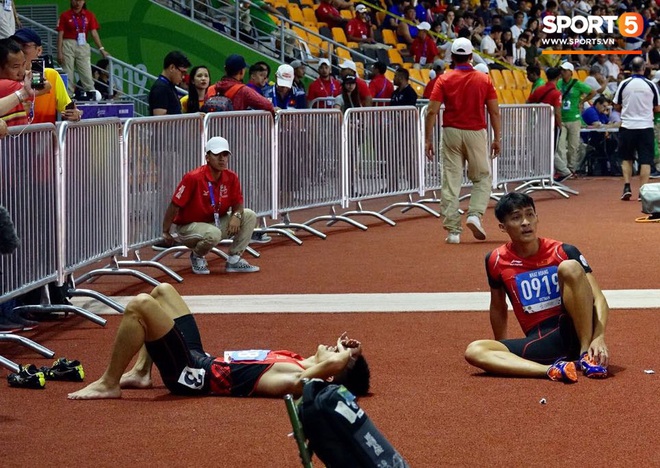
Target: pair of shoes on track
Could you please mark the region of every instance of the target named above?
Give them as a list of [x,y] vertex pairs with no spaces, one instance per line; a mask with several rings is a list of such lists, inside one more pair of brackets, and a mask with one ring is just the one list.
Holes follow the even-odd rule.
[[[577,365],[572,361],[566,361],[559,359],[547,371],[547,377],[554,381],[560,381],[568,383],[572,383],[577,382],[578,378]],[[581,356],[578,362],[579,367],[585,377],[591,378],[602,379],[608,376],[608,368],[597,363],[585,352]]]

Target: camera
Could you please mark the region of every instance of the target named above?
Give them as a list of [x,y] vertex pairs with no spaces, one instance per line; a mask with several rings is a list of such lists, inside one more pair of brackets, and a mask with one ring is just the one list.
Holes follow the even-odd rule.
[[31,85],[33,89],[43,89],[45,86],[45,79],[44,72],[45,64],[44,59],[41,58],[32,60],[31,66],[32,76],[32,80]]

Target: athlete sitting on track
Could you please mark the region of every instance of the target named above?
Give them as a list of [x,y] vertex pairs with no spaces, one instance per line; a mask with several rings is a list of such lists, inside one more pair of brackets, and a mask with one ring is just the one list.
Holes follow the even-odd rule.
[[[361,343],[342,334],[334,346],[319,345],[315,356],[304,358],[289,351],[258,351],[225,353],[225,358],[210,357],[204,352],[195,319],[179,294],[171,285],[165,283],[154,288],[151,294],[140,294],[128,303],[118,330],[109,365],[102,377],[79,391],[68,395],[68,399],[104,399],[121,397],[121,388],[150,388],[152,384],[151,373],[152,359],[158,368],[165,384],[171,393],[179,395],[201,395],[282,397],[287,394],[301,395],[304,378],[320,378],[343,384],[355,395],[366,395],[369,388],[369,369],[362,352]],[[139,350],[139,356],[133,369],[123,374],[132,359]]]
[[[577,382],[577,372],[574,360],[579,359],[579,365],[585,376],[595,378],[606,378],[609,354],[605,341],[605,328],[610,308],[586,260],[576,247],[550,239],[537,237],[538,217],[532,197],[519,193],[509,193],[500,199],[495,209],[500,229],[508,234],[512,241],[487,254],[486,267],[491,292],[490,318],[495,340],[480,340],[470,343],[464,355],[469,363],[492,374],[526,377],[548,377],[552,380]],[[526,337],[521,339],[507,339],[507,295]]]

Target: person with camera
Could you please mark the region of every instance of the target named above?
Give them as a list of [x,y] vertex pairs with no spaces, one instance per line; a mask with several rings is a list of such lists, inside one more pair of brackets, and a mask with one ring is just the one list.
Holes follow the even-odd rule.
[[[25,107],[30,107],[34,94],[30,92],[26,92],[25,87],[26,72],[25,67],[26,64],[25,57],[19,45],[11,38],[0,40],[0,97],[10,97],[14,101],[12,106],[0,115],[0,119],[4,120],[7,126],[27,125],[28,121],[28,114]],[[30,73],[27,77],[31,77]]]
[[33,123],[55,123],[60,115],[62,120],[79,121],[82,116],[82,112],[76,108],[75,103],[71,101],[61,76],[55,69],[44,66],[45,61],[42,57],[43,50],[40,36],[30,28],[20,28],[12,37],[21,47],[27,63],[37,67],[33,71],[33,80],[39,71],[41,80],[33,81],[32,86],[37,92],[34,104],[34,112]]

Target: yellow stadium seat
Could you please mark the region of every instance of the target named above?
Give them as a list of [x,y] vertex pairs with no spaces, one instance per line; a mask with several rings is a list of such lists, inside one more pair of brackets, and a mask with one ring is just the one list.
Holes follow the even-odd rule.
[[516,104],[516,101],[513,95],[513,94],[512,90],[508,89],[503,89],[501,90],[502,100],[501,104]]
[[340,10],[340,14],[342,18],[349,20],[353,19],[353,14],[351,10]]
[[502,104],[503,102],[503,98],[501,92],[501,90],[496,88],[496,92],[498,103]]
[[324,52],[323,43],[324,41],[322,36],[318,35],[318,30],[315,28],[310,27],[309,29],[317,34],[308,34],[307,36],[309,49],[311,54],[317,57],[321,57],[325,55]]
[[420,84],[412,83],[414,89],[419,98],[423,95],[425,87],[425,86]]
[[358,75],[358,77],[364,77],[365,75],[364,71],[365,69],[364,63],[360,62],[355,62]]
[[359,48],[359,44],[356,42],[347,42],[346,45],[348,48],[353,49],[357,49]]
[[315,5],[313,0],[300,0],[301,7],[303,5],[311,7],[315,7],[313,6]]
[[531,83],[527,80],[525,72],[521,70],[516,70],[513,72],[516,85],[517,89],[525,90],[526,89],[530,89],[531,87]]
[[414,64],[409,62],[404,62],[402,65],[403,68],[410,70],[412,69]]
[[378,10],[375,15],[376,19],[376,23],[378,26],[382,25],[382,24],[385,19],[387,15],[385,11]]
[[581,81],[583,81],[589,76],[587,71],[586,70],[580,69],[581,70],[577,70],[578,78]]
[[424,68],[425,69],[421,69],[420,72],[422,79],[424,83],[428,83],[430,80],[430,71],[432,70],[428,69]]
[[306,31],[302,29],[303,28],[296,26],[292,26],[292,31],[300,37],[300,39],[304,41],[304,42],[308,42],[308,39]]
[[347,45],[347,39],[345,33],[343,29],[339,27],[333,27],[331,31],[332,31],[333,39],[337,42],[344,45]]
[[400,52],[408,49],[408,45],[405,43],[397,43],[395,46],[396,49]]
[[404,61],[401,55],[397,49],[390,49],[387,51],[390,62],[391,63],[395,63],[402,64],[405,62]]
[[523,90],[519,89],[516,89],[512,90],[513,97],[515,101],[516,104],[525,104],[526,102],[526,96]]
[[415,80],[421,82],[423,82],[423,79],[419,70],[413,68],[409,70],[410,78],[411,80]]
[[302,12],[299,8],[290,8],[289,11],[289,16],[290,20],[298,24],[302,24],[306,20],[305,19]]
[[397,39],[395,34],[393,30],[387,29],[383,29],[382,31],[383,43],[395,46],[397,45]]
[[497,69],[491,69],[489,73],[491,78],[491,80],[494,86],[497,90],[503,90],[505,87],[504,80],[502,76],[501,71]]
[[317,24],[316,22],[304,21],[303,21],[302,25],[307,29],[316,29],[318,32],[318,29],[316,25]]
[[317,19],[314,10],[311,8],[303,8],[302,10],[303,16],[305,21],[310,22],[314,22],[315,26],[317,22]]
[[393,81],[394,77],[394,73],[392,70],[388,69],[387,68],[385,75],[385,76],[389,81]]
[[337,47],[336,49],[335,47],[335,52],[338,57],[344,60],[352,60],[352,58],[350,52],[346,49]]
[[511,70],[505,69],[506,70],[501,70],[501,73],[504,83],[506,89],[515,89],[517,88],[515,79]]

